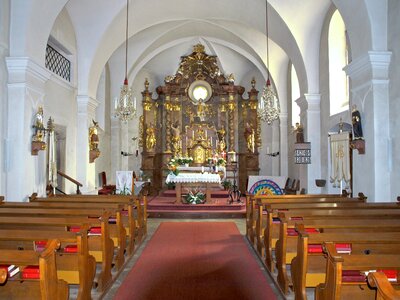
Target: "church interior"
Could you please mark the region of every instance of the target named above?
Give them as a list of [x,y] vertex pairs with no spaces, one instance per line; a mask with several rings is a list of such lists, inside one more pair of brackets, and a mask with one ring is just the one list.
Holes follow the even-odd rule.
[[[400,266],[400,258],[394,249],[400,244],[398,213],[400,197],[400,122],[397,114],[400,110],[400,66],[397,62],[400,51],[400,2],[396,0],[246,0],[195,1],[117,0],[1,0],[0,10],[0,265],[6,265],[9,256],[26,280],[26,286],[16,292],[10,271],[0,267],[0,299],[24,299],[24,293],[32,293],[34,299],[168,299],[300,299],[376,299],[393,299],[400,296],[396,285]],[[330,282],[329,263],[338,254],[360,255],[373,252],[367,269],[361,281],[369,286],[360,296],[340,280],[338,284]],[[300,245],[309,238],[308,251],[319,258],[314,262],[328,273],[312,277],[301,256]],[[190,261],[164,273],[177,254],[184,256],[189,253],[214,264],[213,268]],[[159,272],[153,270],[151,253],[156,246],[165,249]],[[40,285],[22,271],[34,264],[42,271]],[[19,262],[16,249],[34,252],[30,264]],[[328,290],[336,284],[344,288],[333,297]],[[228,248],[237,246],[246,266]],[[79,262],[87,268],[58,269]],[[346,228],[352,228],[358,236],[347,236]],[[59,251],[72,251],[68,261]],[[245,281],[244,276],[255,277],[254,282]],[[223,261],[232,262],[228,271]]]

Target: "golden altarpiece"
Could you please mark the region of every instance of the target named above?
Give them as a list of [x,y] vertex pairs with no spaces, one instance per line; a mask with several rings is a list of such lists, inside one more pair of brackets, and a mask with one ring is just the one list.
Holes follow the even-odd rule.
[[[255,79],[252,80],[247,99],[243,98],[245,90],[242,86],[235,85],[235,80],[232,74],[227,77],[220,73],[217,61],[217,57],[205,54],[204,45],[198,44],[193,47],[193,54],[182,57],[176,74],[165,77],[165,84],[156,88],[157,98],[152,97],[153,93],[149,91],[149,81],[145,80],[145,89],[142,93],[143,97],[143,114],[140,118],[139,139],[139,145],[143,148],[141,169],[146,176],[151,179],[155,193],[163,188],[168,171],[168,162],[174,157],[193,157],[192,166],[202,166],[207,167],[208,158],[216,155],[220,157],[227,155],[227,163],[226,170],[229,177],[233,169],[237,168],[239,187],[242,191],[246,190],[247,179],[249,175],[258,175],[259,171],[258,148],[260,144],[260,126],[257,116],[258,92],[255,88]],[[234,152],[238,159],[237,163],[231,163],[229,158]]]

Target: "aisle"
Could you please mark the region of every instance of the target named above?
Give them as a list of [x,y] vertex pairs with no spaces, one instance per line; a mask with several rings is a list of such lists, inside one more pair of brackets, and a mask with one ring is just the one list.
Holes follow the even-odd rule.
[[114,299],[243,299],[276,299],[274,294],[257,262],[247,246],[242,236],[233,222],[164,222],[159,227],[154,235],[147,245],[139,259],[120,287]]

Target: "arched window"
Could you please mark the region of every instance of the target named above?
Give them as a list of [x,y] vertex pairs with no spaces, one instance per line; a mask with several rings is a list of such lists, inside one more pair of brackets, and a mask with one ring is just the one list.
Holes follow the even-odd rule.
[[296,71],[292,63],[291,66],[291,89],[292,109],[292,124],[294,127],[296,123],[300,123],[300,108],[295,101],[300,98],[300,93],[299,82]]
[[328,39],[329,57],[329,82],[330,104],[330,115],[333,115],[349,109],[349,94],[348,79],[346,73],[342,70],[348,63],[348,57],[346,37],[346,31],[344,22],[338,10],[333,13],[329,26],[329,35]]

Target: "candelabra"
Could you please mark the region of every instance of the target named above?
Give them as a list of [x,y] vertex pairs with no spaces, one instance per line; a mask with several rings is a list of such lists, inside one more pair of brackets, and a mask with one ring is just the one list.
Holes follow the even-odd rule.
[[241,200],[241,193],[237,186],[236,181],[237,166],[237,162],[235,161],[230,163],[233,165],[233,175],[234,175],[232,188],[230,189],[229,194],[228,203],[231,204],[235,202],[242,203]]

